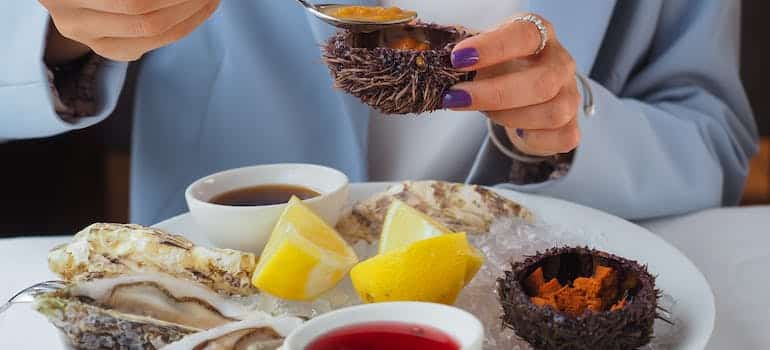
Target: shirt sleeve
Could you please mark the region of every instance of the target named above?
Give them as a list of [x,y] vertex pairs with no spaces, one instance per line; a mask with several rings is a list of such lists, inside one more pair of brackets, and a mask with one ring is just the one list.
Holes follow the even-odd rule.
[[[115,107],[126,76],[127,64],[106,60],[93,66],[93,83],[88,90],[71,90],[76,95],[69,95],[70,91],[55,91],[52,86],[56,87],[56,72],[51,72],[43,61],[43,56],[50,19],[44,8],[37,1],[2,1],[0,7],[0,44],[5,53],[0,56],[0,141],[17,139],[45,137],[92,125],[106,118]],[[90,93],[93,97],[92,108],[77,104],[78,98],[68,100],[70,96],[75,96],[79,93]],[[77,79],[71,80],[77,88]]]
[[596,82],[590,81],[597,109],[595,115],[578,117],[582,133],[582,142],[576,151],[569,171],[560,179],[517,186],[489,169],[510,163],[488,141],[484,146],[474,167],[470,181],[565,199],[594,207],[628,219],[643,219],[667,215],[674,215],[717,206],[738,204],[741,196],[750,158],[756,151],[758,136],[753,116],[739,77],[739,6],[734,2],[698,2],[697,11],[685,6],[690,17],[685,19],[677,13],[663,13],[658,29],[660,34],[652,52],[629,80],[620,97]]

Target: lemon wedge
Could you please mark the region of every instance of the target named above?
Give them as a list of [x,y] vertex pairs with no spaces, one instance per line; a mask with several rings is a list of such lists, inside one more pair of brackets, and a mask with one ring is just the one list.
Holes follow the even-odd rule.
[[467,261],[466,266],[465,279],[464,284],[467,285],[475,276],[484,264],[485,260],[483,253],[476,248],[469,244],[468,245],[468,250],[466,254]]
[[464,233],[450,233],[417,241],[401,249],[378,255],[356,265],[351,271],[351,280],[361,299],[368,303],[394,301],[418,301],[453,304],[466,283],[468,271],[478,269],[477,267],[469,268],[469,252],[471,248]]
[[[395,198],[389,207],[384,220],[378,252],[380,254],[404,248],[417,241],[434,237],[452,232],[438,221]],[[469,283],[484,263],[484,255],[472,245],[468,245],[469,249],[467,253],[468,258],[465,284]]]
[[260,290],[281,298],[291,300],[310,300],[335,286],[359,260],[354,251],[334,229],[296,197],[292,197],[273,230],[252,277],[252,283]]
[[400,200],[394,199],[389,208],[383,223],[378,252],[380,254],[405,247],[414,242],[452,232],[429,216],[411,207]]

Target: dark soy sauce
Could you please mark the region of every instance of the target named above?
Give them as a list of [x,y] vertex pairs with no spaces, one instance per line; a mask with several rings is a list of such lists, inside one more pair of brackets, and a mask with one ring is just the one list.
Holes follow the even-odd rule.
[[209,202],[215,204],[231,206],[254,206],[273,205],[287,203],[293,195],[298,197],[303,200],[312,198],[321,195],[313,190],[299,185],[277,184],[266,184],[236,189],[219,194],[210,199]]

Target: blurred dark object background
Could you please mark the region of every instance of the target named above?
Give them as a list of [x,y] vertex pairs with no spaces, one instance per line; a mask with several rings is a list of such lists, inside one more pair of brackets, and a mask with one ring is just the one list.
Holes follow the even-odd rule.
[[[30,234],[71,234],[94,222],[126,222],[128,218],[128,201],[131,110],[132,82],[130,81],[115,115],[97,126],[47,139],[18,141],[0,145],[0,164],[4,165],[0,177],[0,182],[5,186],[0,197],[0,237]],[[770,22],[763,16],[770,12],[770,2],[755,0],[743,1],[742,73],[763,137],[761,152],[753,159],[743,204],[770,203],[770,70],[763,64],[770,61]]]

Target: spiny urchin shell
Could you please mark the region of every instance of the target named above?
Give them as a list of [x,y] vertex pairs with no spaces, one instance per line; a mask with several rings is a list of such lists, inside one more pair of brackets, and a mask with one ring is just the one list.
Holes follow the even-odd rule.
[[[400,114],[429,112],[442,108],[442,97],[445,91],[459,82],[472,80],[476,73],[471,72],[462,72],[451,67],[451,53],[456,44],[473,34],[461,28],[442,26],[417,22],[405,26],[366,33],[341,31],[328,40],[324,48],[323,59],[329,67],[336,87],[358,98],[366,104],[386,114]],[[387,48],[383,43],[384,38],[393,33],[403,33],[424,38],[430,45],[430,49],[424,51]]]
[[[552,248],[552,249],[512,264],[512,271],[505,271],[505,277],[498,279],[498,292],[504,312],[503,318],[505,326],[513,329],[517,335],[539,350],[559,349],[563,350],[582,349],[636,349],[649,343],[652,337],[654,322],[657,316],[657,301],[659,294],[654,285],[654,277],[648,273],[646,267],[635,262],[608,253],[581,247]],[[557,278],[561,283],[566,284],[578,277],[590,276],[596,264],[613,268],[618,271],[621,283],[621,295],[626,293],[628,302],[626,306],[616,311],[586,312],[577,318],[548,307],[537,306],[533,304],[523,285],[524,280],[539,267],[543,268],[546,279]]]

